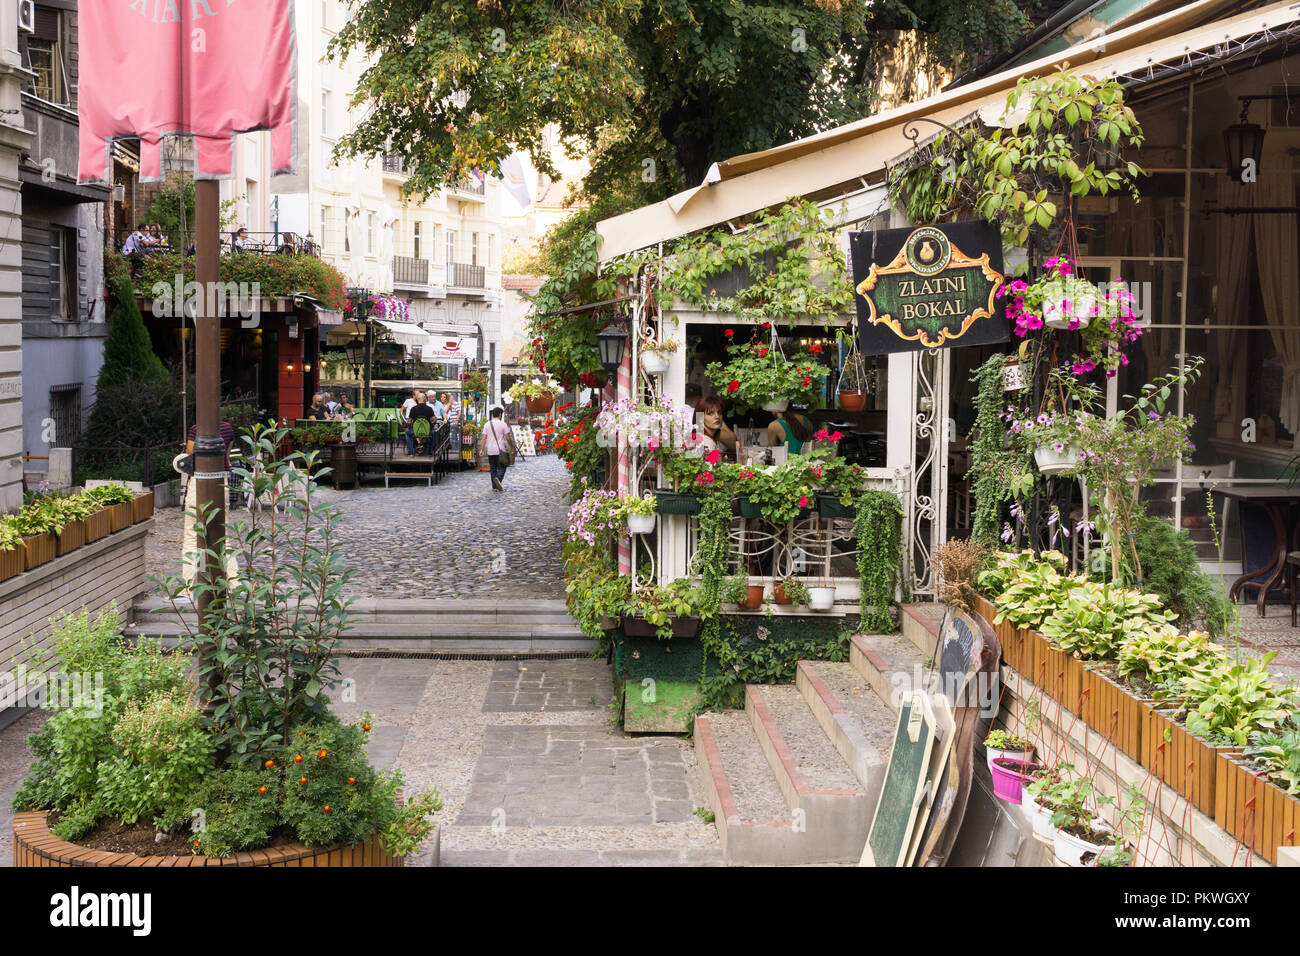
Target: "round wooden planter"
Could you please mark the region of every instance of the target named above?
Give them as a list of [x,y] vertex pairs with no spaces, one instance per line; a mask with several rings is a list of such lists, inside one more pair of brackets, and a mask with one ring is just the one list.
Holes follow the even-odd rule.
[[386,855],[378,835],[368,843],[344,847],[324,847],[311,849],[297,843],[267,849],[237,853],[225,858],[212,858],[201,856],[150,856],[94,850],[61,840],[48,831],[45,812],[16,813],[13,824],[13,866],[71,867],[78,866],[111,867],[145,866],[190,867],[216,866],[237,867],[400,867],[405,865],[405,858]]
[[525,401],[529,412],[533,414],[543,414],[551,411],[554,405],[554,396],[550,393],[537,398],[526,398]]
[[358,484],[357,475],[357,444],[340,442],[330,445],[330,463],[334,488],[347,487],[357,488]]

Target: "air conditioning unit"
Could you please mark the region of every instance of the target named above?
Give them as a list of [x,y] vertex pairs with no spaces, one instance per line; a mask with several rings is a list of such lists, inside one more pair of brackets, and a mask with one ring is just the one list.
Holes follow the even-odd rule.
[[30,33],[35,31],[35,9],[34,0],[18,0],[18,26],[20,30],[24,30]]

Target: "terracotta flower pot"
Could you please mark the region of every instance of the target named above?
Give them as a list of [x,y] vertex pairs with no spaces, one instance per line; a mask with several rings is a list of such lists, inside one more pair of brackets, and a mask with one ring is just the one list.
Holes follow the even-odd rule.
[[754,585],[747,585],[747,595],[745,601],[737,603],[737,608],[744,610],[755,610],[761,606],[763,601],[764,587],[762,584]]
[[841,409],[847,412],[859,412],[864,410],[867,400],[867,393],[862,391],[842,391],[838,393],[838,402]]
[[779,583],[774,585],[773,590],[774,602],[779,605],[793,605],[792,600],[787,597],[784,585]]
[[551,411],[554,405],[554,397],[550,392],[540,397],[536,398],[527,397],[525,400],[528,411],[533,414],[543,414]]

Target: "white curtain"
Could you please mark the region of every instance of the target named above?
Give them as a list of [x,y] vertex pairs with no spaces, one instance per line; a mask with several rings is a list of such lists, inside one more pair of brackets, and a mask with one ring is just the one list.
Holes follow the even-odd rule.
[[[1283,367],[1280,422],[1289,431],[1300,434],[1300,244],[1297,240],[1297,218],[1295,213],[1275,213],[1257,212],[1252,216],[1260,287],[1270,332]],[[1262,172],[1253,187],[1255,207],[1295,207],[1295,181],[1289,168],[1274,173]]]
[[[1216,257],[1219,263],[1215,303],[1216,311],[1215,322],[1222,325],[1235,326],[1247,323],[1251,245],[1254,217],[1247,213],[1237,214],[1220,214],[1216,216]],[[1247,335],[1235,328],[1220,328],[1215,332],[1217,381],[1214,396],[1214,413],[1217,421],[1232,421],[1235,417],[1234,399],[1244,393],[1246,369],[1242,358]],[[1223,181],[1219,186],[1219,206],[1226,208],[1242,208],[1252,204],[1251,186]]]

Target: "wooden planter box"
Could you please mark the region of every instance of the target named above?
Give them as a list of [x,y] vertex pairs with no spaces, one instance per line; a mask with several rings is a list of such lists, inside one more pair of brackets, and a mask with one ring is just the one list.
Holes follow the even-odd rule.
[[1240,747],[1215,747],[1191,733],[1181,724],[1173,720],[1173,710],[1151,710],[1142,733],[1142,755],[1140,763],[1160,779],[1174,788],[1203,813],[1214,818],[1216,810],[1216,788],[1217,762],[1220,754],[1237,755],[1242,751]]
[[85,520],[85,543],[91,543],[109,535],[113,531],[111,509],[106,507],[98,511]]
[[126,529],[134,523],[133,510],[133,503],[129,501],[115,504],[108,507],[111,523],[111,532],[117,532]]
[[1029,643],[1032,648],[1033,669],[1030,673],[1030,679],[1042,689],[1044,693],[1058,702],[1067,710],[1077,713],[1082,685],[1082,663],[1052,644],[1035,631],[1029,631]]
[[24,563],[24,570],[30,570],[56,558],[57,540],[53,532],[44,534],[27,536],[23,538],[25,554]]
[[136,496],[132,503],[133,523],[139,523],[151,517],[154,511],[154,495],[152,491],[148,491]]
[[25,557],[25,549],[20,542],[17,547],[0,552],[0,583],[24,571]]
[[1079,715],[1091,729],[1099,733],[1132,759],[1141,761],[1143,733],[1155,702],[1134,696],[1105,671],[1112,666],[1108,661],[1084,665],[1082,677],[1082,689]]
[[999,639],[1002,651],[1002,658],[1007,666],[1027,676],[1032,672],[1032,668],[1025,668],[1025,650],[1026,632],[1007,621],[995,625],[993,622],[997,615],[997,609],[988,599],[978,595],[975,600],[975,609],[993,628]]
[[78,866],[109,867],[159,866],[292,867],[399,867],[405,865],[405,858],[387,855],[377,834],[369,843],[343,847],[308,848],[297,842],[273,848],[237,853],[225,858],[211,858],[200,856],[140,856],[135,854],[93,850],[60,840],[49,832],[44,812],[16,813],[13,823],[13,866],[71,867]]
[[56,552],[57,556],[62,556],[86,544],[86,526],[84,520],[78,520],[65,525],[63,529],[56,534],[57,543]]
[[1224,752],[1218,755],[1216,762],[1216,787],[1215,822],[1243,845],[1272,863],[1277,864],[1279,846],[1296,846],[1296,831],[1300,823],[1300,800],[1269,780],[1265,772],[1252,769],[1241,755]]

